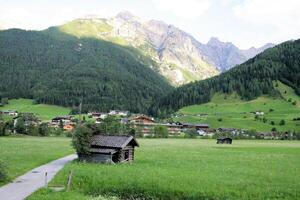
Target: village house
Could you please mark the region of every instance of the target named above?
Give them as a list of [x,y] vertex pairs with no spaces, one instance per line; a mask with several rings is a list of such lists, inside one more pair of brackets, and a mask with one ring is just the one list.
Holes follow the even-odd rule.
[[209,125],[207,124],[200,124],[186,123],[182,123],[182,128],[185,129],[189,129],[193,128],[197,130],[204,130],[204,131],[208,129],[209,129]]
[[53,127],[58,127],[61,123],[63,126],[71,123],[74,118],[74,117],[70,115],[65,115],[67,116],[58,116],[52,119],[50,123],[48,124]]
[[138,115],[140,116],[136,116],[130,119],[130,123],[137,124],[153,124],[155,123],[154,119],[145,115]]
[[118,136],[98,135],[94,135],[91,139],[89,153],[91,154],[87,156],[83,156],[79,155],[80,159],[92,162],[111,163],[115,163],[132,162],[134,159],[134,148],[139,146],[139,145],[135,139],[131,136]]
[[100,118],[96,118],[95,123],[97,124],[101,124],[102,123],[104,119]]
[[15,116],[13,117],[18,116],[18,111],[14,110],[6,110],[2,111],[3,116],[4,115],[13,116]]
[[154,127],[157,126],[157,125],[154,120],[154,119],[144,115],[137,115],[139,116],[135,116],[129,119],[132,126],[132,127],[137,129],[145,136],[152,134],[153,130]]
[[112,115],[114,115],[122,117],[128,116],[129,112],[129,111],[114,110],[109,110],[111,111],[107,114]]
[[91,118],[97,119],[98,118],[104,119],[109,115],[107,113],[99,112],[90,112],[89,114],[88,112],[88,117]]

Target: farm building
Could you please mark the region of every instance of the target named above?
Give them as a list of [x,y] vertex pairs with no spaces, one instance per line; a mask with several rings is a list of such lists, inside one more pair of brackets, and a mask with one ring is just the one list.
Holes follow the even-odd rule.
[[218,138],[217,140],[217,144],[232,144],[232,139],[228,137],[223,137],[225,138]]
[[63,126],[64,125],[71,123],[71,119],[72,121],[74,117],[70,115],[66,115],[68,116],[58,116],[52,119],[51,122],[52,125],[59,125],[62,121]]
[[112,136],[100,135],[96,135],[91,138],[90,147],[90,155],[87,157],[83,157],[88,161],[94,162],[111,163],[115,163],[130,162],[134,160],[134,148],[139,145],[135,139],[131,136]]
[[130,119],[130,122],[134,124],[153,124],[155,123],[154,119],[149,117],[145,115],[138,115],[140,116],[136,116]]
[[194,129],[198,130],[202,129],[200,130],[205,130],[209,129],[209,125],[207,124],[198,124],[186,123],[182,123],[182,128],[186,129],[187,128],[196,128]]
[[18,116],[18,112],[15,110],[6,110],[2,111],[3,116],[4,115],[13,116]]

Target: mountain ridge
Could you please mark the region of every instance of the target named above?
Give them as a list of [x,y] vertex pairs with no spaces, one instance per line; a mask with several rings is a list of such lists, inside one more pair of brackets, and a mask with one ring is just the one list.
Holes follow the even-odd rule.
[[[73,34],[79,37],[87,36],[87,35],[124,45],[132,46],[141,50],[146,55],[152,58],[159,66],[158,71],[170,81],[174,85],[181,85],[192,81],[205,79],[216,75],[229,69],[234,66],[243,62],[266,49],[266,47],[254,48],[246,50],[241,50],[231,43],[225,43],[220,41],[216,38],[212,37],[210,41],[206,44],[201,43],[188,33],[174,26],[158,20],[150,20],[144,21],[129,12],[125,11],[118,14],[114,17],[110,18],[97,18],[91,17],[76,19],[68,23],[59,26],[60,30],[69,34]],[[89,33],[85,33],[77,29],[90,29]],[[212,45],[212,40],[217,41]]]

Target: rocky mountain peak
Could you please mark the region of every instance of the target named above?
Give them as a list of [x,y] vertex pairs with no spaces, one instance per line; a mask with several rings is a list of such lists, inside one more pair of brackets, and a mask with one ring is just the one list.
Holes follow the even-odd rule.
[[115,16],[116,19],[120,19],[126,21],[140,20],[139,19],[139,18],[128,11],[123,11],[119,13]]

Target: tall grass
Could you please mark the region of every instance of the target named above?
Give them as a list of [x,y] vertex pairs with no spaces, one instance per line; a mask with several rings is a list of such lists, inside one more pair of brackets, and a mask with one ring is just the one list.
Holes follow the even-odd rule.
[[60,196],[79,194],[87,198],[104,194],[118,196],[123,199],[218,199],[298,199],[300,194],[300,175],[300,142],[280,141],[233,141],[233,145],[217,145],[214,140],[184,139],[144,139],[139,141],[142,146],[136,150],[136,161],[132,164],[105,165],[74,162],[66,166],[62,172],[57,176],[52,184],[59,185],[64,185],[69,171],[74,170],[73,182],[71,191],[55,193],[48,191],[39,192],[28,199],[55,199]]

